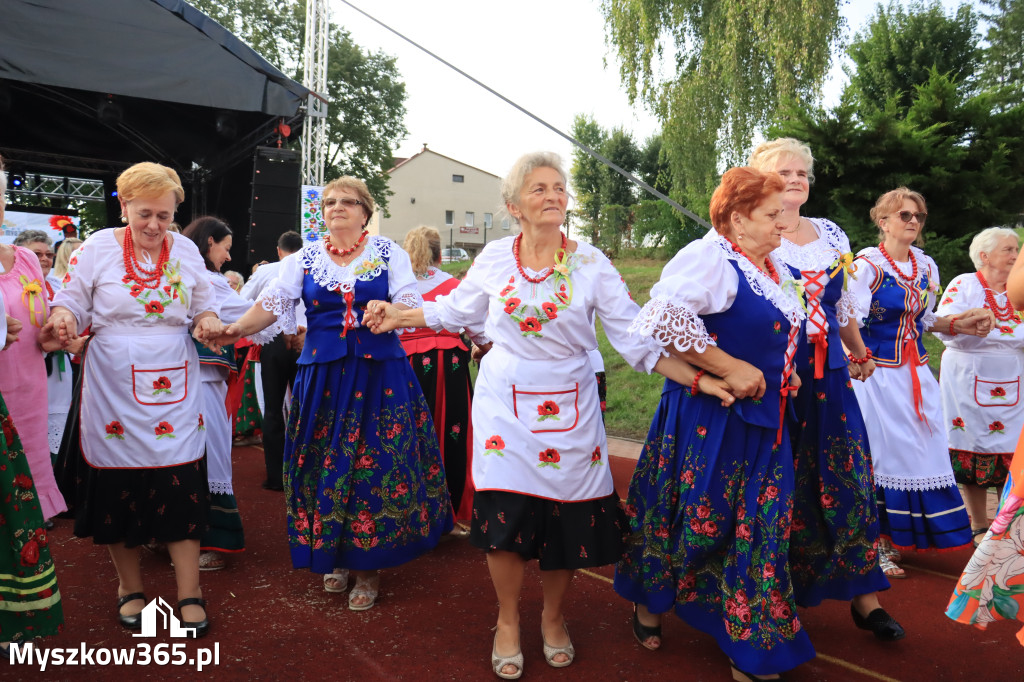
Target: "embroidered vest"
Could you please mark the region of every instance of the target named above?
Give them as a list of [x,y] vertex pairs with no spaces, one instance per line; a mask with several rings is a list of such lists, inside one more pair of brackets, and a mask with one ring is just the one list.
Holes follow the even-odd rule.
[[859,259],[870,264],[876,274],[872,292],[871,306],[861,331],[865,345],[872,351],[874,362],[880,366],[900,366],[909,359],[903,357],[904,345],[907,338],[915,338],[916,358],[908,358],[918,365],[925,365],[929,359],[923,343],[921,323],[926,309],[926,301],[921,297],[921,292],[927,292],[929,284],[928,268],[924,268],[919,280],[912,286],[894,277],[864,258]]

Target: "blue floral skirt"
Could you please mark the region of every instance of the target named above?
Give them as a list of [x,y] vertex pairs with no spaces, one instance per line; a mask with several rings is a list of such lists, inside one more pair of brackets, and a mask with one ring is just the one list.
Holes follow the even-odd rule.
[[298,366],[284,453],[284,485],[287,496],[287,526],[293,567],[329,574],[335,567],[369,571],[403,564],[435,547],[441,536],[451,530],[453,523],[443,467],[427,404],[406,357],[383,361],[350,356],[330,362]]
[[659,614],[674,607],[677,615],[690,625],[713,636],[724,653],[740,668],[759,675],[788,670],[816,656],[797,616],[788,564],[793,485],[792,453],[786,432],[779,447],[774,446],[777,430],[753,426],[741,420],[733,409],[721,407],[719,400],[702,394],[696,395],[668,380],[629,488],[626,510],[630,526],[625,554],[616,570],[615,589],[622,596]]
[[790,568],[796,600],[800,606],[815,606],[825,599],[849,600],[855,596],[889,588],[889,583],[878,565],[879,527],[871,456],[862,416],[846,369],[826,369],[821,379],[813,379],[813,367],[800,372],[802,387],[793,402],[797,421],[789,426],[795,464],[795,483],[792,534],[790,540]]

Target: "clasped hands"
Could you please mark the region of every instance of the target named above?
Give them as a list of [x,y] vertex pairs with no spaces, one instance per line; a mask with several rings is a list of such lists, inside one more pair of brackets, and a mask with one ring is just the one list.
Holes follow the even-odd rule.
[[401,311],[389,302],[377,300],[372,300],[367,305],[362,320],[362,324],[375,334],[379,334],[394,330],[400,327]]
[[[974,335],[980,337],[984,337],[988,335],[996,325],[996,320],[992,311],[986,308],[972,308],[956,316],[954,326],[957,334],[963,334]],[[945,331],[941,329],[937,331]]]

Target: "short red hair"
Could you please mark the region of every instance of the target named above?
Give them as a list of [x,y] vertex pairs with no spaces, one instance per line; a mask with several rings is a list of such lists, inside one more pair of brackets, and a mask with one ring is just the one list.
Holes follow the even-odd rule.
[[719,234],[728,235],[731,231],[731,216],[735,212],[747,217],[770,195],[784,191],[785,183],[777,173],[766,173],[750,167],[736,167],[725,172],[710,201],[709,211],[712,224]]

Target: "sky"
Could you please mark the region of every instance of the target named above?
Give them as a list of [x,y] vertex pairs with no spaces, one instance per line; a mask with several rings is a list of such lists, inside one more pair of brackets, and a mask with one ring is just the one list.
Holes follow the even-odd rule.
[[[564,132],[569,133],[576,113],[592,115],[604,128],[623,127],[640,143],[660,128],[657,121],[638,101],[632,106],[621,83],[614,53],[606,44],[600,0],[428,0],[350,0],[357,6]],[[561,154],[568,169],[573,148],[571,143],[338,0],[330,0],[331,20],[349,30],[355,42],[365,48],[395,56],[407,90],[406,138],[393,150],[396,157],[410,157],[427,144],[431,150],[502,177],[521,154],[538,150],[551,150]],[[872,0],[844,1],[845,40],[864,25],[878,4]],[[836,59],[825,86],[824,102],[836,101],[846,79]],[[948,12],[961,3],[954,0],[941,0]]]

